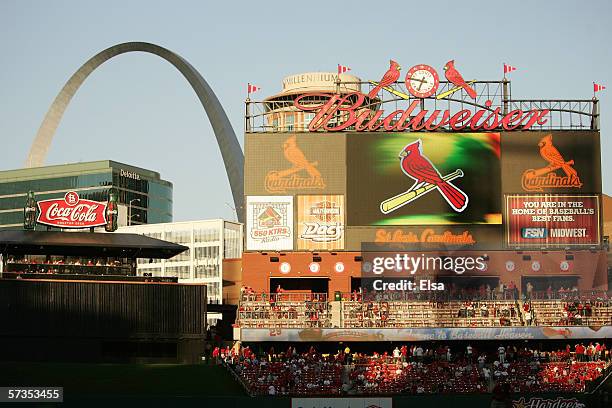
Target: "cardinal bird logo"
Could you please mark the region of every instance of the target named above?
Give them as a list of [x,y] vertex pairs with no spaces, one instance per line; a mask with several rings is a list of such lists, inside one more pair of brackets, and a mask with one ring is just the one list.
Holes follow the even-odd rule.
[[[582,183],[576,170],[572,167],[574,164],[574,160],[566,161],[563,156],[553,144],[552,134],[548,134],[541,139],[538,144],[540,156],[550,164],[540,169],[530,169],[525,171],[522,176],[522,180],[523,188],[528,191],[543,191],[544,188],[578,188],[582,187]],[[564,176],[560,176],[556,173],[559,169],[563,171]]]
[[454,60],[451,60],[446,63],[444,67],[445,75],[446,79],[457,87],[462,88],[466,91],[471,98],[475,100],[477,98],[477,94],[475,90],[468,84],[466,82],[462,76],[457,70],[454,65]]
[[282,146],[284,158],[292,165],[288,169],[271,171],[267,173],[265,181],[266,191],[273,193],[285,192],[292,189],[324,189],[326,185],[321,173],[317,168],[319,162],[308,160],[306,156],[297,143],[297,137],[295,135],[285,139]]
[[540,154],[544,160],[548,161],[550,167],[561,168],[565,173],[569,177],[578,177],[577,172],[570,166],[574,164],[573,160],[566,162],[564,158],[552,143],[552,133],[542,138],[538,145],[540,148]]
[[391,85],[397,81],[400,75],[401,66],[394,60],[390,60],[390,67],[386,73],[383,76],[380,81],[368,94],[369,98],[374,98],[382,88],[387,87]]
[[400,163],[402,172],[416,181],[409,190],[384,201],[380,205],[381,212],[385,214],[389,213],[413,201],[436,188],[455,212],[462,212],[467,206],[470,198],[461,190],[450,182],[456,178],[464,176],[463,170],[458,169],[454,172],[442,177],[439,172],[428,158],[423,154],[421,141],[420,139],[404,147],[399,155]]
[[321,173],[315,167],[319,164],[316,162],[311,162],[307,160],[302,150],[297,145],[296,136],[291,136],[284,142],[283,147],[284,157],[293,165],[290,169],[279,172],[281,175],[289,174],[303,170],[305,170],[312,178],[321,178]]

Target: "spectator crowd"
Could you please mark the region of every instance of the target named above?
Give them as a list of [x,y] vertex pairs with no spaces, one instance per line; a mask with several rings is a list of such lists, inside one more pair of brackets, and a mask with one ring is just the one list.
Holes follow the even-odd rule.
[[241,347],[237,342],[233,348],[214,349],[213,360],[217,363],[226,363],[252,395],[370,395],[454,393],[491,393],[495,387],[503,386],[514,393],[582,392],[593,382],[600,379],[609,365],[610,353],[605,343],[589,342],[554,350],[544,350],[510,344],[501,344],[479,350],[474,345],[461,346],[445,344],[419,343],[397,346],[390,351],[378,352],[353,352],[348,345],[334,353],[319,352],[314,346],[300,352],[292,346],[279,353],[272,348],[266,352],[255,353],[250,347]]

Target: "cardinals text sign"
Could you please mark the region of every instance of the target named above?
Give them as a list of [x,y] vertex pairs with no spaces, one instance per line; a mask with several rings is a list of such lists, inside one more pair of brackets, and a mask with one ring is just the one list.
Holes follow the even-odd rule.
[[506,200],[506,224],[508,244],[512,246],[571,246],[600,245],[600,209],[598,196],[542,195],[507,195]]
[[482,225],[477,224],[460,226],[442,225],[418,226],[388,227],[346,227],[346,250],[383,252],[390,251],[435,250],[480,249],[487,249],[494,250],[502,248],[503,242],[503,230],[500,224],[488,224]]
[[502,133],[501,138],[502,166],[502,187],[504,193],[518,193],[522,192],[537,193],[601,193],[600,152],[600,138],[598,132],[584,131],[555,131],[553,132],[526,132]]
[[106,204],[99,202],[85,199],[81,199],[77,193],[72,191],[65,194],[64,198],[60,199],[53,199],[38,201],[38,214],[37,222],[41,224],[62,228],[88,228],[106,225],[107,220],[105,216]]
[[345,136],[340,134],[338,138],[326,138],[322,139],[315,134],[304,133],[298,134],[249,134],[245,135],[245,195],[265,195],[320,194],[330,193],[335,194],[343,194],[345,187]]

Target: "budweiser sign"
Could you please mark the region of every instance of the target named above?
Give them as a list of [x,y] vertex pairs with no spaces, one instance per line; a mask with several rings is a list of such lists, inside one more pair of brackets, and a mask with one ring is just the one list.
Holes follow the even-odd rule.
[[[465,80],[452,59],[443,67],[447,85],[444,91],[440,92],[440,74],[432,67],[421,63],[409,69],[403,82],[406,93],[402,88],[400,74],[401,66],[391,59],[389,68],[379,81],[368,81],[374,86],[367,95],[358,91],[346,94],[313,92],[301,95],[294,100],[294,106],[299,110],[316,114],[307,127],[311,131],[325,130],[329,132],[345,130],[349,128],[358,131],[434,131],[442,129],[476,131],[507,130],[528,130],[534,126],[541,126],[548,122],[549,109],[533,109],[525,111],[518,109],[506,111],[499,106],[495,107],[491,100],[486,100],[483,105],[480,101],[477,91],[473,86],[476,80]],[[428,110],[424,108],[423,99],[446,100],[462,103],[462,109],[455,112],[440,109]],[[400,109],[394,104],[395,110],[386,113],[381,109],[369,109],[378,106],[385,92],[392,95],[394,101],[404,101],[407,105],[405,109]],[[463,109],[464,102],[476,107],[476,109]],[[463,94],[470,98],[465,101]]]
[[77,193],[72,191],[65,194],[64,199],[50,199],[37,202],[39,215],[36,221],[41,224],[62,228],[88,228],[100,226],[104,226],[107,222],[105,212],[107,204],[99,202],[85,199],[81,199]]
[[[406,109],[395,110],[389,114],[385,114],[384,110],[372,110],[366,107],[370,104],[362,93],[355,92],[344,95],[325,93],[309,93],[300,95],[294,102],[294,106],[301,111],[311,111],[317,113],[308,126],[309,131],[325,130],[329,132],[342,131],[352,126],[357,131],[366,131],[370,132],[379,130],[390,131],[434,131],[448,127],[453,130],[486,131],[496,130],[502,128],[507,131],[518,130],[528,130],[534,125],[542,125],[547,123],[549,110],[513,110],[504,115],[499,107],[492,109],[492,101],[485,101],[486,109],[481,109],[474,112],[468,109],[464,109],[452,114],[450,110],[435,110],[431,111],[419,108],[421,103],[414,99]],[[313,99],[322,99],[327,101],[317,105],[309,102]]]

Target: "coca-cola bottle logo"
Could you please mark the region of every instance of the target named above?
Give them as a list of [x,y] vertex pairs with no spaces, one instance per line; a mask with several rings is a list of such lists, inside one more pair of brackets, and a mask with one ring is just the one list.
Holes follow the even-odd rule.
[[72,206],[76,205],[79,201],[79,197],[78,193],[71,191],[73,192],[70,192],[66,193],[64,199],[67,205]]

